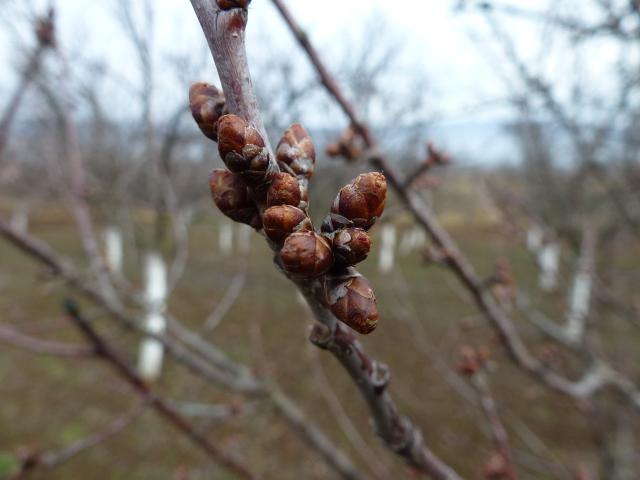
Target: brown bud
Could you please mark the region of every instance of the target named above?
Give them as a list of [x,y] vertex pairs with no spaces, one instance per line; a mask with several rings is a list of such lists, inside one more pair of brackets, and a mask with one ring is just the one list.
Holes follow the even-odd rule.
[[315,149],[311,138],[305,129],[299,124],[293,124],[284,133],[276,149],[276,155],[280,168],[297,176],[308,178],[312,176],[315,164]]
[[358,274],[354,274],[339,277],[327,278],[325,286],[325,300],[332,313],[341,321],[356,331],[362,334],[368,334],[376,328],[378,315],[375,296],[369,281],[364,277]]
[[189,100],[191,112],[195,121],[202,132],[210,139],[216,141],[218,140],[218,121],[225,112],[226,105],[223,93],[214,86],[203,82],[199,82],[192,85],[189,92]]
[[504,456],[500,452],[496,451],[491,454],[483,467],[483,478],[490,480],[501,480],[511,478],[509,474],[509,466]]
[[218,145],[220,156],[231,172],[243,174],[251,184],[255,180],[263,180],[269,167],[269,156],[268,151],[265,147],[265,143],[258,131],[243,119],[233,114],[229,114],[221,117],[218,121]]
[[222,10],[229,10],[237,8],[247,9],[252,0],[217,0],[218,7]]
[[286,205],[278,205],[267,209],[263,215],[264,232],[269,239],[280,245],[290,234],[300,231],[312,231],[313,229],[311,222],[307,215],[297,207]]
[[460,359],[456,369],[462,375],[473,376],[485,365],[489,357],[489,351],[487,347],[483,346],[478,349],[465,345],[460,348]]
[[217,169],[212,171],[209,177],[209,185],[214,202],[223,214],[235,221],[247,224],[259,230],[262,226],[261,218],[254,204],[250,199],[245,181],[241,177],[226,170],[221,169]]
[[40,45],[45,48],[55,48],[56,44],[55,19],[55,10],[51,7],[46,15],[38,19],[35,28],[35,34]]
[[305,231],[291,234],[286,239],[280,253],[282,262],[284,268],[291,276],[301,278],[311,278],[319,276],[328,271],[332,264],[332,253],[331,248],[327,240],[318,233]]
[[267,194],[267,206],[286,205],[299,206],[302,196],[298,180],[292,175],[288,173],[280,172],[273,175],[271,184],[268,189]]
[[354,181],[342,188],[335,200],[331,210],[332,214],[348,219],[355,227],[362,228],[368,230],[382,213],[384,209],[387,188],[385,177],[381,173],[375,172],[370,172],[358,176]]
[[337,262],[345,266],[354,265],[366,259],[369,253],[371,245],[371,240],[369,236],[364,230],[356,228],[349,228],[338,231],[335,235],[333,241],[334,256]]

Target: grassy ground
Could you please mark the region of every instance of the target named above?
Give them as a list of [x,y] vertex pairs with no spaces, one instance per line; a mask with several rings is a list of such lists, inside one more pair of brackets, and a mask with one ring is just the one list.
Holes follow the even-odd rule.
[[[482,465],[492,450],[477,410],[462,399],[441,374],[441,367],[454,367],[459,346],[466,343],[492,345],[491,384],[517,449],[530,453],[535,450],[573,466],[582,461],[594,463],[589,424],[573,404],[545,390],[516,369],[502,356],[493,336],[455,280],[441,268],[425,265],[417,253],[400,258],[394,273],[382,276],[376,270],[377,245],[372,257],[362,268],[375,287],[382,316],[377,331],[362,340],[369,352],[390,365],[392,375],[391,389],[400,407],[422,427],[429,445],[468,478],[479,478]],[[382,478],[411,478],[404,466],[381,447],[369,427],[366,409],[353,384],[329,355],[315,349],[305,340],[311,321],[306,308],[300,304],[288,282],[274,270],[266,246],[254,235],[245,289],[220,326],[207,337],[237,360],[250,364],[257,372],[276,378],[287,392],[304,406],[305,413],[322,427],[362,465],[377,464]],[[64,360],[34,355],[0,344],[0,477],[9,470],[19,448],[36,447],[45,450],[59,448],[98,429],[133,406],[136,399],[108,367],[93,360]],[[151,412],[147,412],[119,436],[56,469],[33,477],[52,479],[107,479],[228,478]],[[213,440],[238,454],[266,477],[285,480],[334,478],[332,472],[262,403],[256,409],[219,425],[197,420]],[[22,331],[57,339],[80,341],[61,315],[60,301],[69,291],[2,240],[0,243],[0,321],[19,327]],[[237,258],[216,253],[216,221],[209,219],[198,222],[191,231],[188,269],[170,300],[170,312],[196,330],[222,296],[238,266]],[[494,225],[468,219],[451,224],[451,230],[480,272],[490,273],[497,256],[510,258],[520,285],[534,286],[536,273],[528,254]],[[156,389],[171,398],[210,403],[245,404],[245,399],[203,383],[169,359]],[[79,258],[80,244],[68,220],[53,209],[39,209],[35,214],[31,230],[71,258]],[[136,339],[114,327],[110,319],[87,307],[122,353],[135,362]],[[367,448],[355,448],[337,417],[340,407],[350,415]],[[553,315],[562,311],[562,296],[543,300],[544,310]],[[524,463],[521,478],[546,478],[530,466],[530,456],[519,456]],[[520,319],[518,324],[537,352],[544,344]],[[538,436],[547,447],[536,445]],[[129,269],[136,270],[129,255]]]

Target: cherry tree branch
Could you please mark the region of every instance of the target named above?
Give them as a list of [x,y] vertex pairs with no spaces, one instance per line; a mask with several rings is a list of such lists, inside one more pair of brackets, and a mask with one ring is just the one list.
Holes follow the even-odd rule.
[[[318,280],[292,280],[306,299],[317,322],[311,337],[312,343],[331,352],[348,372],[358,387],[371,412],[376,431],[390,449],[405,459],[412,467],[437,479],[460,479],[458,475],[431,452],[425,444],[421,432],[408,418],[401,415],[386,388],[389,376],[387,367],[371,358],[364,350],[352,332],[340,323],[327,307]],[[227,110],[232,114],[237,115],[256,128],[266,141],[267,137],[252,86],[245,50],[244,33],[248,15],[247,9],[249,1],[230,1],[190,0],[203,30],[216,64],[227,103]],[[271,154],[271,171],[277,171],[277,167]],[[223,10],[218,4],[226,5]]]
[[586,399],[605,387],[612,387],[626,396],[636,410],[640,412],[640,392],[628,379],[621,383],[621,375],[602,363],[596,363],[578,380],[571,380],[553,371],[531,354],[517,332],[510,317],[496,302],[488,291],[483,287],[483,283],[470,262],[459,249],[455,241],[442,226],[431,209],[417,193],[404,188],[405,182],[397,167],[381,152],[376,138],[368,125],[361,119],[353,106],[348,100],[311,43],[308,36],[293,17],[283,0],[271,0],[311,62],[325,88],[340,106],[355,130],[359,132],[368,150],[366,157],[369,162],[384,173],[388,182],[419,224],[424,228],[438,249],[446,253],[445,263],[466,289],[479,310],[483,313],[498,333],[512,360],[523,370],[551,388],[574,399]]

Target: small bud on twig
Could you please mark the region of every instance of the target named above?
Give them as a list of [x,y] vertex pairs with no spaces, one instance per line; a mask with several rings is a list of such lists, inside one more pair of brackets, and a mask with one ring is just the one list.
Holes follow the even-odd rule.
[[497,451],[492,453],[488,460],[486,462],[483,468],[483,478],[490,480],[500,480],[507,479],[509,471],[509,467],[504,455]]
[[317,277],[327,272],[330,268],[333,262],[332,250],[327,240],[323,237],[315,232],[304,231],[293,233],[287,237],[280,253],[283,267],[292,277],[305,278],[310,278]]
[[280,245],[287,237],[293,233],[301,231],[312,231],[313,229],[310,219],[303,211],[296,207],[288,205],[279,205],[267,209],[263,215],[264,232],[269,239]]
[[203,82],[199,82],[192,85],[189,91],[189,102],[192,115],[203,134],[212,140],[218,141],[218,121],[225,113],[226,108],[225,99],[223,93],[214,86]]
[[342,156],[348,161],[354,161],[362,156],[363,152],[362,138],[358,135],[357,135],[355,130],[352,126],[348,126],[341,135],[338,141],[327,146],[326,151],[328,156],[333,157]]
[[55,12],[53,8],[50,8],[48,14],[38,19],[35,28],[35,33],[40,46],[46,48],[56,48],[55,21]]
[[267,206],[285,205],[299,207],[302,197],[299,181],[294,176],[288,173],[279,172],[272,175],[272,181],[267,192]]
[[209,176],[209,183],[210,189],[214,202],[223,214],[235,221],[247,224],[256,229],[262,228],[262,222],[258,211],[249,196],[246,183],[241,177],[226,170],[220,169],[214,169]]
[[474,375],[487,363],[489,356],[489,351],[484,345],[477,349],[467,345],[460,347],[460,360],[457,366],[458,374],[470,376]]
[[332,313],[341,321],[356,331],[362,334],[368,334],[376,328],[378,316],[375,294],[368,280],[359,274],[349,274],[345,276],[327,277],[325,287],[325,300]]
[[369,253],[371,246],[371,240],[369,236],[364,230],[356,228],[348,228],[338,231],[335,235],[333,241],[334,256],[337,262],[344,266],[349,266],[354,265],[366,259]]

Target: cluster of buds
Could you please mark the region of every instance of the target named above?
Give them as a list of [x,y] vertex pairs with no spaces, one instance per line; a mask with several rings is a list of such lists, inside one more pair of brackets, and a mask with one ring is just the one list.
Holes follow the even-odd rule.
[[369,333],[376,327],[378,315],[375,296],[369,281],[352,267],[365,259],[371,247],[371,240],[367,232],[381,215],[385,204],[387,187],[385,177],[378,172],[362,174],[340,190],[319,232],[315,229],[307,213],[308,203],[308,184],[315,168],[315,148],[309,135],[301,125],[294,124],[285,131],[276,149],[275,159],[271,154],[265,140],[257,129],[239,116],[226,113],[224,99],[216,87],[199,82],[191,87],[189,97],[192,114],[201,131],[209,138],[217,142],[220,156],[228,169],[215,169],[208,179],[213,200],[222,213],[235,221],[247,224],[258,230],[262,230],[276,254],[276,261],[290,278],[301,281],[317,281],[325,304],[338,319],[360,333]]
[[460,359],[456,369],[460,375],[473,376],[485,365],[489,357],[489,351],[486,347],[482,346],[477,349],[467,345],[460,347]]
[[352,126],[348,126],[343,132],[338,140],[334,143],[328,145],[326,151],[327,155],[333,158],[338,157],[342,157],[348,161],[354,161],[360,158],[364,151],[364,145],[361,137]]

